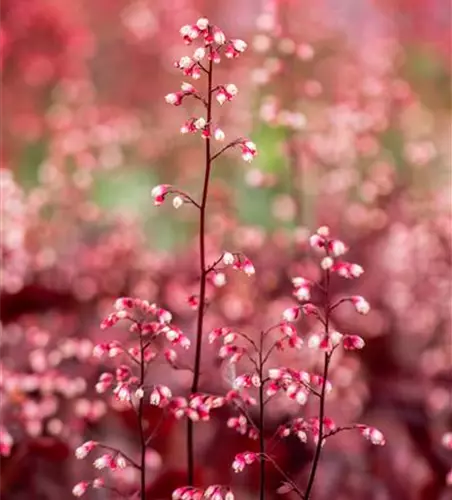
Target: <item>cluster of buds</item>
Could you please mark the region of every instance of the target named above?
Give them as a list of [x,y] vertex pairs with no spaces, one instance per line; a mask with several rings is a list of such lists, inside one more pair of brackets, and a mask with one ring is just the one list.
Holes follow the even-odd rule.
[[[373,445],[381,446],[385,444],[385,438],[381,431],[373,427],[361,424],[356,424],[344,427],[338,427],[332,418],[327,417],[323,417],[323,430],[322,447],[326,439],[341,432],[357,429],[365,439],[369,440]],[[306,420],[302,418],[297,418],[288,423],[279,427],[277,433],[279,437],[284,438],[290,435],[296,435],[302,442],[307,443],[308,432],[311,434],[315,443],[318,442],[320,431],[320,420],[317,416]]]
[[155,385],[150,395],[149,401],[151,405],[156,406],[163,408],[169,404],[172,397],[172,393],[170,389],[166,386],[162,385]]
[[210,420],[210,414],[211,410],[224,406],[226,402],[226,398],[222,397],[203,394],[191,394],[188,399],[181,397],[176,397],[171,400],[169,408],[176,418],[179,419],[187,417],[194,422]]
[[[442,437],[442,438],[441,442],[443,446],[449,450],[452,450],[452,432],[446,432]],[[452,485],[452,468],[448,473],[446,477],[446,484],[451,485]]]
[[386,443],[385,438],[382,432],[374,427],[370,427],[362,424],[357,424],[356,426],[360,431],[363,437],[370,441],[374,445],[382,446]]
[[[323,381],[320,376],[312,375],[304,371],[299,371],[283,367],[281,368],[273,368],[268,371],[270,382],[267,387],[266,394],[270,397],[274,395],[280,390],[284,391],[287,396],[301,405],[306,404],[309,393],[313,391],[313,385],[321,385]],[[327,382],[328,392],[332,389],[331,384]]]
[[314,333],[309,336],[308,343],[308,348],[317,349],[330,353],[342,343],[345,350],[358,350],[363,348],[365,344],[364,340],[359,335],[344,335],[336,331],[334,331],[327,334],[325,333]]
[[211,485],[204,490],[190,486],[186,486],[178,488],[172,493],[172,500],[233,500],[236,498],[230,489],[231,488],[220,485]]
[[255,440],[259,437],[258,431],[254,427],[250,425],[246,416],[242,414],[237,417],[230,417],[227,422],[227,427],[232,429],[242,435],[248,435],[249,438]]
[[13,439],[12,437],[6,429],[2,427],[0,427],[0,456],[4,456],[7,457],[10,455],[13,444]]
[[284,340],[287,340],[287,345],[291,348],[297,349],[301,349],[304,343],[302,338],[297,335],[297,331],[293,324],[286,321],[282,321],[279,326],[280,330],[283,335],[283,339],[276,342],[276,347],[280,350],[284,350]]
[[[113,452],[106,453],[97,458],[93,462],[93,467],[98,470],[102,470],[107,469],[114,472],[115,471],[124,469],[130,465],[128,461],[120,452],[107,447],[107,448]],[[90,487],[97,489],[104,488],[105,484],[103,478],[97,478],[92,481],[82,481],[75,485],[72,491],[73,495],[77,497],[82,497]],[[104,448],[104,446],[95,441],[90,440],[84,443],[75,450],[75,457],[80,460],[85,459],[95,448]]]
[[78,483],[74,486],[72,490],[72,494],[76,497],[80,497],[84,495],[88,490],[90,487],[94,489],[100,489],[105,487],[105,484],[103,478],[97,478],[92,481],[82,481]]
[[345,254],[348,250],[345,244],[339,240],[330,238],[330,232],[328,227],[323,226],[318,229],[316,233],[310,237],[310,243],[313,248],[327,255],[321,261],[320,265],[323,270],[329,270],[336,273],[340,276],[348,279],[360,277],[364,271],[360,265],[343,261],[336,261],[335,259]]
[[235,84],[230,83],[228,84],[219,86],[216,95],[216,99],[220,105],[223,105],[225,102],[230,101],[237,95],[238,91],[238,90]]
[[[193,25],[186,25],[181,28],[180,32],[184,40],[188,45],[196,40],[200,40],[204,43],[193,51],[192,56],[184,56],[174,63],[175,67],[181,70],[185,76],[189,76],[196,80],[201,77],[202,72],[210,73],[211,67],[208,71],[203,64],[205,59],[211,63],[220,63],[222,52],[228,58],[234,58],[245,51],[247,46],[243,40],[233,39],[228,41],[223,33],[218,27],[211,25],[207,18],[201,18]],[[179,106],[183,103],[184,99],[189,97],[199,100],[204,106],[210,110],[210,98],[215,92],[215,98],[220,105],[232,100],[237,94],[238,90],[235,84],[231,83],[219,85],[214,88],[209,88],[208,93],[209,97],[207,100],[191,83],[183,82],[180,91],[170,93],[165,96],[166,102],[172,105]],[[181,133],[192,133],[200,131],[203,138],[209,138],[213,136],[217,141],[224,141],[225,135],[222,129],[213,124],[211,120],[203,117],[198,117],[187,120],[181,128]],[[249,163],[257,154],[256,144],[246,139],[239,139],[229,144],[224,150],[236,146],[241,146],[242,158]],[[156,204],[161,204],[164,194],[156,194],[154,198]]]
[[237,473],[242,472],[247,465],[251,465],[259,459],[260,454],[255,452],[245,451],[247,452],[240,453],[236,455],[232,464],[232,469]]
[[234,270],[238,270],[244,272],[247,276],[251,276],[255,274],[255,268],[253,264],[250,259],[238,253],[233,253],[225,251],[222,256],[221,261],[224,266],[232,266]]

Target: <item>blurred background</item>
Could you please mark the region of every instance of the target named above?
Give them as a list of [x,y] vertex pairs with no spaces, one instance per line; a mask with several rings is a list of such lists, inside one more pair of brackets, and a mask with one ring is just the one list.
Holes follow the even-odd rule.
[[[91,464],[74,460],[73,449],[86,439],[107,440],[132,454],[137,453],[134,414],[111,398],[98,396],[92,388],[106,366],[90,357],[93,344],[124,332],[100,332],[99,323],[119,296],[130,295],[157,302],[172,311],[176,322],[192,340],[196,314],[188,307],[187,297],[197,289],[195,212],[187,205],[176,211],[170,203],[154,208],[149,191],[158,183],[174,184],[198,197],[201,189],[203,150],[200,137],[180,135],[180,127],[198,108],[169,108],[163,96],[179,89],[181,79],[172,62],[189,52],[178,35],[180,27],[205,15],[233,38],[244,38],[249,48],[238,60],[221,62],[214,77],[217,82],[236,84],[240,92],[233,102],[215,110],[215,116],[228,138],[251,137],[260,152],[252,164],[245,164],[238,153],[229,152],[215,165],[209,203],[208,250],[212,260],[224,249],[242,251],[253,260],[257,275],[250,279],[232,273],[225,288],[208,291],[213,300],[206,319],[206,329],[228,325],[254,334],[278,321],[282,310],[292,303],[290,276],[316,277],[318,266],[306,245],[308,234],[324,223],[351,247],[350,259],[365,267],[364,277],[356,282],[334,281],[334,294],[362,294],[369,300],[373,312],[359,320],[347,309],[338,312],[333,323],[341,332],[363,335],[367,347],[357,355],[337,354],[330,374],[336,389],[329,402],[329,413],[339,423],[364,422],[382,429],[388,444],[375,450],[357,436],[337,436],[324,451],[315,497],[319,500],[427,500],[452,498],[445,479],[452,464],[452,452],[441,445],[441,436],[452,429],[451,260],[451,31],[451,4],[444,0],[257,0],[217,2],[196,0],[2,0],[0,41],[2,74],[1,215],[1,409],[2,457],[0,497],[6,500],[56,500],[70,498],[72,485],[93,475]],[[257,498],[257,467],[236,476],[230,466],[235,454],[257,446],[225,426],[226,413],[220,412],[208,423],[197,426],[198,482],[206,485],[219,482],[231,484],[239,500]],[[168,418],[149,449],[149,500],[169,499],[173,489],[185,483],[184,425]],[[303,485],[312,459],[313,447],[288,438],[274,450],[281,467]],[[187,394],[191,373],[155,363],[149,381],[168,384],[176,394]],[[204,346],[202,391],[218,393],[228,390],[211,347]],[[317,371],[320,357],[307,349],[296,354],[278,353],[272,364]],[[267,409],[268,438],[280,424],[301,412],[283,400]],[[128,469],[107,479],[123,491],[132,490],[137,478]],[[268,498],[273,498],[282,478],[269,467]],[[146,414],[151,430],[161,418],[157,409]],[[93,491],[86,498],[112,498],[104,491]],[[307,335],[314,325],[300,323],[299,335]],[[182,355],[191,363],[192,350]]]

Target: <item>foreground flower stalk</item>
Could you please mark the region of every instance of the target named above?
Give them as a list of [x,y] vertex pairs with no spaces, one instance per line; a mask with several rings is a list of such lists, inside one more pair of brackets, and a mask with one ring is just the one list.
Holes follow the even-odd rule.
[[[200,132],[205,144],[204,178],[200,202],[195,201],[193,197],[168,185],[157,186],[153,191],[154,203],[159,206],[168,194],[177,194],[173,201],[173,206],[178,209],[186,200],[199,210],[198,248],[199,252],[199,292],[197,297],[192,297],[191,302],[197,309],[195,356],[191,389],[191,395],[198,394],[201,362],[204,319],[206,307],[206,290],[208,275],[215,269],[208,266],[206,260],[206,221],[209,187],[213,162],[229,149],[235,147],[241,147],[242,158],[246,161],[251,161],[256,154],[256,148],[253,142],[241,138],[234,140],[216,152],[212,152],[212,139],[221,142],[225,140],[225,134],[213,121],[213,109],[214,97],[220,106],[233,99],[238,91],[234,84],[214,85],[214,64],[218,64],[223,56],[230,59],[235,58],[246,49],[246,43],[237,39],[227,40],[222,30],[212,24],[205,18],[199,18],[195,25],[184,25],[180,31],[186,44],[190,45],[197,40],[201,41],[201,46],[195,49],[192,57],[184,56],[174,65],[186,75],[198,80],[203,73],[207,77],[206,92],[203,96],[192,84],[182,83],[181,92],[169,93],[165,98],[168,103],[177,106],[181,105],[184,99],[191,97],[201,102],[204,108],[205,116],[191,118],[180,128],[183,134]],[[187,422],[187,454],[188,486],[194,486],[194,421],[189,418]]]

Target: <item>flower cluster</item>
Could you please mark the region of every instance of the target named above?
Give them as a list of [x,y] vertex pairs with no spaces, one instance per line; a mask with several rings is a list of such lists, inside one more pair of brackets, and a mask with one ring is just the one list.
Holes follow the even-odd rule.
[[220,485],[211,485],[204,490],[190,486],[186,486],[178,488],[172,493],[172,500],[234,500],[235,496],[229,487],[224,486]]
[[222,407],[226,402],[226,398],[221,396],[215,396],[204,394],[191,394],[188,399],[183,397],[176,397],[172,399],[169,408],[176,418],[180,419],[184,417],[187,417],[194,422],[203,421],[208,421],[210,418],[210,410]]
[[[222,30],[211,24],[207,18],[201,18],[193,25],[186,25],[181,28],[180,32],[185,42],[189,45],[196,40],[201,41],[201,46],[195,49],[191,56],[184,56],[174,63],[176,68],[181,70],[185,76],[189,76],[195,80],[199,80],[202,74],[212,75],[212,63],[217,64],[221,62],[222,54],[227,58],[236,58],[246,50],[247,45],[243,40],[235,39],[228,40]],[[221,142],[225,140],[225,135],[223,131],[211,118],[212,96],[214,95],[217,102],[221,105],[232,100],[239,93],[234,83],[220,84],[213,88],[209,87],[205,95],[189,83],[183,82],[180,91],[170,93],[165,96],[165,100],[169,105],[180,106],[186,98],[196,99],[202,103],[207,111],[207,117],[199,116],[192,117],[183,124],[180,130],[182,134],[201,132],[201,138],[208,139],[212,137]],[[228,149],[234,147],[240,147],[243,160],[250,163],[257,154],[257,147],[251,140],[239,138],[229,143],[213,157],[215,158]],[[160,204],[163,195],[153,194],[156,204]]]

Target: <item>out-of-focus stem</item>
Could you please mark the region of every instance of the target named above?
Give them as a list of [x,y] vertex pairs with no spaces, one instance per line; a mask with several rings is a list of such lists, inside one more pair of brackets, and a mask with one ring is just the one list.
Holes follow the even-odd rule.
[[265,409],[264,392],[264,369],[263,348],[264,332],[261,332],[260,337],[260,343],[258,355],[258,364],[260,385],[259,388],[259,436],[260,458],[260,500],[265,500],[265,446],[264,432],[265,418],[264,413]]
[[[138,417],[140,437],[140,500],[146,500],[146,465],[145,461],[146,455],[146,442],[143,425],[144,397],[141,397],[139,401],[138,410]],[[144,387],[145,371],[145,357],[144,352],[145,350],[141,330],[140,332],[140,387]]]
[[[212,162],[210,133],[205,140],[205,163],[204,182],[202,196],[199,213],[199,259],[200,276],[199,299],[196,335],[196,347],[193,379],[191,389],[192,394],[198,391],[200,373],[204,311],[205,313],[207,271],[206,264],[205,245],[206,233],[205,235],[206,211],[208,192]],[[194,486],[194,424],[192,420],[188,418],[187,425],[187,449],[188,485]],[[212,131],[212,96],[213,80],[212,75],[213,71],[212,48],[209,48],[209,63],[207,71],[208,82],[207,95],[207,125]]]
[[[313,487],[321,453],[324,436],[324,423],[325,409],[326,387],[329,365],[332,353],[326,352],[324,357],[323,378],[320,396],[319,411],[319,431],[318,440],[306,490],[304,496],[304,500],[309,500]],[[330,287],[330,271],[326,269],[325,274],[326,278],[325,289],[325,301],[324,305],[325,321],[325,334],[329,335],[330,305],[329,289]]]

